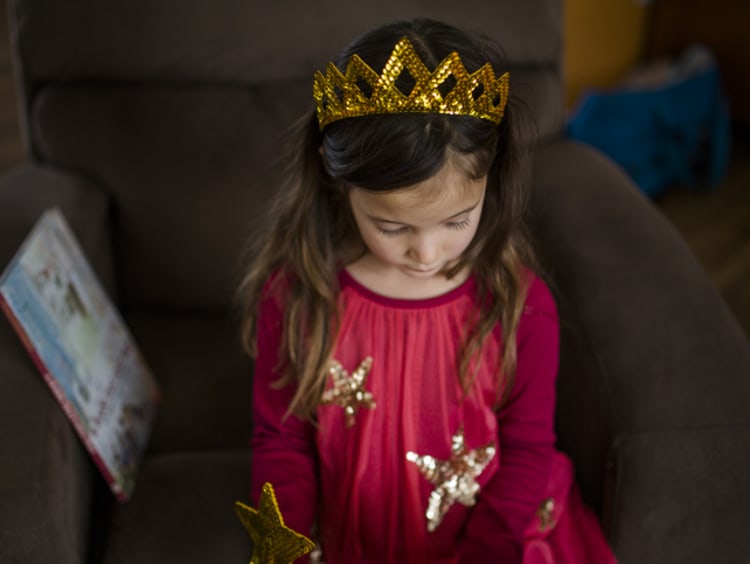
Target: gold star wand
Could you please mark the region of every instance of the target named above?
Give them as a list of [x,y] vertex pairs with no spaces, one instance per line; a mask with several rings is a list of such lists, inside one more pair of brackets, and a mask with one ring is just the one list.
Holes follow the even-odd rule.
[[280,511],[271,483],[264,483],[257,510],[237,501],[234,505],[235,512],[250,535],[254,545],[253,554],[249,564],[288,564],[313,550],[314,544],[311,540],[286,526]]

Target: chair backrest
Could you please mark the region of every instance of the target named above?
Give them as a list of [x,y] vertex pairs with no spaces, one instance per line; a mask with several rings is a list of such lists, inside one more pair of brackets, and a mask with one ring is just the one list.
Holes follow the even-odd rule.
[[533,106],[542,135],[559,131],[562,123],[561,48],[561,8],[559,0],[486,2],[482,0],[446,1],[293,2],[288,0],[266,3],[231,0],[197,3],[174,0],[134,0],[114,3],[85,0],[55,3],[38,0],[10,0],[9,17],[16,57],[23,128],[29,152],[39,161],[79,172],[99,182],[111,198],[120,301],[124,307],[225,308],[237,281],[239,252],[252,225],[266,218],[267,204],[273,189],[280,136],[297,118],[311,109],[311,77],[351,39],[368,28],[398,18],[427,16],[486,33],[500,42],[513,66],[512,85]]

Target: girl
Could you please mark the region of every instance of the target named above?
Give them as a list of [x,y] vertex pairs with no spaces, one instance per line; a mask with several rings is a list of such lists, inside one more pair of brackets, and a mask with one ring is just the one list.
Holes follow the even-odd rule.
[[509,76],[491,43],[435,21],[417,20],[386,25],[357,38],[324,73],[316,73],[313,88],[316,111],[302,123],[299,147],[273,216],[277,218],[241,288],[245,306],[244,342],[255,359],[252,495],[256,502],[263,482],[272,483],[286,525],[303,534],[317,536],[326,562],[553,562],[607,562],[613,560],[595,519],[571,492],[571,464],[554,450],[553,418],[558,345],[558,324],[554,299],[535,271],[534,253],[523,228],[528,140],[520,138],[521,107],[509,93]]

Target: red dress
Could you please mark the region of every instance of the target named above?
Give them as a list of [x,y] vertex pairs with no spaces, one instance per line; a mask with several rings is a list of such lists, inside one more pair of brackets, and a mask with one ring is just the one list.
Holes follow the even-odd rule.
[[334,350],[334,361],[315,425],[286,414],[293,387],[274,388],[283,313],[283,298],[271,295],[262,301],[258,329],[258,352],[254,380],[254,432],[252,440],[252,500],[257,502],[262,484],[272,482],[286,525],[311,537],[314,522],[325,562],[509,562],[603,563],[615,561],[592,513],[583,506],[572,483],[572,468],[566,458],[555,451],[553,427],[558,348],[558,322],[554,300],[541,279],[533,278],[518,331],[517,369],[513,388],[501,411],[495,408],[502,339],[499,325],[485,343],[469,392],[463,392],[457,374],[461,342],[476,310],[476,283],[473,277],[443,296],[421,300],[392,299],[371,292],[343,270],[340,276],[340,334]]

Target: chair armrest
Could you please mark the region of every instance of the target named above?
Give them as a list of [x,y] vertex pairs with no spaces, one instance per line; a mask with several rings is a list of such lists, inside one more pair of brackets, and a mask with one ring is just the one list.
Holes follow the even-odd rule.
[[[531,223],[559,298],[562,318],[561,363],[558,385],[558,425],[561,447],[575,459],[579,478],[593,503],[608,514],[611,538],[621,562],[700,562],[741,560],[750,552],[750,537],[744,534],[744,514],[750,502],[750,489],[743,465],[750,459],[750,411],[746,408],[750,390],[750,344],[712,282],[676,230],[614,163],[590,147],[562,139],[541,147],[536,158]],[[615,487],[608,495],[601,494],[601,485],[611,479]]]
[[[84,448],[5,317],[0,315],[0,450],[0,520],[0,562],[84,562],[88,558],[91,509],[94,492],[100,479]],[[45,208],[56,205],[61,208],[102,280],[111,290],[114,280],[107,223],[109,207],[105,192],[90,181],[62,172],[30,165],[23,165],[0,177],[0,269],[4,269]]]
[[112,252],[112,241],[109,225],[111,218],[110,201],[102,186],[86,178],[52,168],[23,163],[0,176],[0,272],[6,266],[35,223],[47,208],[55,206],[60,208],[71,226],[94,270],[108,293],[114,298],[116,290]]
[[750,551],[746,521],[747,507],[750,500],[750,472],[746,469],[750,455],[750,424],[703,426],[662,431],[624,432],[618,437],[614,459],[616,480],[614,504],[613,539],[616,552],[622,564],[675,562],[701,564],[708,562],[745,562]]

